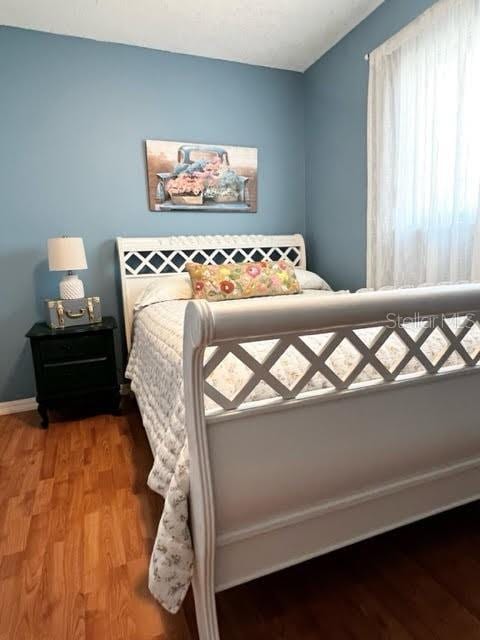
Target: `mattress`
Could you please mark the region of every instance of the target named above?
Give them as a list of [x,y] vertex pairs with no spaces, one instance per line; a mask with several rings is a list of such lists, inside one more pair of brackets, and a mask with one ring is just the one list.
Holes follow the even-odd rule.
[[[134,324],[134,338],[126,375],[136,396],[154,456],[154,463],[148,479],[149,487],[165,497],[165,505],[159,525],[150,565],[149,586],[152,593],[168,611],[177,612],[190,585],[193,566],[193,553],[188,523],[189,463],[185,427],[182,350],[183,346],[183,322],[187,301],[168,301],[150,305],[136,313]],[[226,397],[234,397],[251,374],[251,370],[234,356],[228,356],[207,380]],[[308,362],[295,348],[289,348],[271,371],[285,386],[292,388],[308,367]],[[341,380],[346,378],[358,361],[358,352],[345,339],[326,362]],[[392,337],[377,353],[384,365],[392,370],[405,354],[405,346],[399,338]],[[434,363],[445,350],[445,338],[436,330],[422,348],[426,356]],[[256,360],[263,361],[276,342],[270,341],[244,343],[244,347]],[[259,383],[246,400],[254,402],[277,396],[276,392],[265,383]],[[314,352],[319,353],[332,334],[322,334],[302,338]],[[330,383],[318,373],[310,381],[304,389],[306,393],[330,387]],[[368,344],[375,340],[379,327],[356,330],[359,338]],[[367,366],[357,379],[358,384],[366,383],[380,377],[374,368]],[[424,372],[423,366],[413,358],[402,372],[406,375]],[[454,353],[447,362],[448,366],[461,366],[464,362]],[[220,408],[207,397],[205,407],[208,414]],[[408,330],[413,336],[421,327],[412,325]],[[309,292],[309,295],[336,295],[330,292]],[[205,361],[213,354],[214,347],[206,350]],[[213,304],[236,304],[235,300]],[[255,299],[248,300],[254,310]],[[468,349],[468,335],[463,345]],[[476,334],[471,337],[472,344],[477,338]]]

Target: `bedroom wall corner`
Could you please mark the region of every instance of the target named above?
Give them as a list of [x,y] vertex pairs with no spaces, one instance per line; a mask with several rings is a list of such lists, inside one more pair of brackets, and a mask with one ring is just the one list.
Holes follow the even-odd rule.
[[305,86],[306,218],[307,253],[312,268],[317,271],[335,287],[354,289],[365,286],[366,274],[367,157],[366,152],[368,74],[368,63],[364,56],[394,34],[432,5],[435,0],[387,0],[305,72]]

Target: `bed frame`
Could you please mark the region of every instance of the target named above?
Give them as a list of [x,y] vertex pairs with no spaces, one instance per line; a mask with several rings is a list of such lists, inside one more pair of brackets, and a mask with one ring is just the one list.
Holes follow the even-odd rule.
[[[480,497],[480,417],[475,399],[480,387],[479,353],[469,353],[462,343],[469,330],[479,331],[480,285],[473,284],[364,293],[353,296],[339,294],[323,299],[307,297],[259,299],[253,315],[245,301],[223,306],[193,300],[187,305],[184,340],[184,382],[187,428],[191,464],[190,523],[195,550],[194,593],[200,640],[219,640],[214,593],[224,589]],[[184,270],[185,261],[228,262],[260,258],[287,259],[299,266],[306,267],[305,247],[301,236],[227,236],[118,239],[126,333],[130,345],[134,299],[150,278]],[[229,355],[244,361],[253,375],[234,398],[227,398],[210,384],[209,375]],[[271,370],[289,348],[297,349],[306,360],[306,370],[292,389],[283,386]],[[358,361],[345,380],[338,378],[328,366],[328,358],[344,339],[358,352]],[[406,353],[391,371],[384,366],[378,351],[390,339],[401,339]],[[445,352],[435,364],[427,358],[421,348],[437,330],[444,336]],[[248,341],[277,340],[266,359],[259,364],[244,347]],[[262,380],[274,389],[278,397],[260,402],[248,402],[250,391]],[[312,352],[301,337],[325,332],[331,335],[321,353]],[[331,387],[327,390],[305,393],[305,384],[316,374],[324,375]],[[428,321],[413,338],[396,318],[403,320],[415,317]],[[379,328],[373,342],[367,346],[354,331],[371,325]],[[367,365],[379,374],[375,381],[359,385],[356,378]],[[405,377],[401,372],[413,357],[423,366],[423,373]],[[467,318],[455,332],[443,321],[455,313]],[[445,367],[454,351],[465,365],[455,369]],[[204,396],[213,399],[219,409],[205,414]],[[203,361],[207,345],[217,347],[207,363]]]

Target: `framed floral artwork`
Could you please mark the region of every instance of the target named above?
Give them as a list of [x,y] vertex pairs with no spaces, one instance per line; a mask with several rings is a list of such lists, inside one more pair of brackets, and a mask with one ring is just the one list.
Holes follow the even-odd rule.
[[154,140],[146,140],[146,147],[149,199],[150,210],[157,212],[177,211],[257,212],[257,148]]

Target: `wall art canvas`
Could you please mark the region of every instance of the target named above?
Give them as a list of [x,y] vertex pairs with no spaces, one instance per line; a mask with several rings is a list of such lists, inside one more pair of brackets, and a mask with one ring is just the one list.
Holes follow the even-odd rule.
[[177,211],[257,212],[257,148],[152,140],[146,140],[146,147],[150,210],[158,212]]

